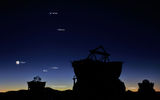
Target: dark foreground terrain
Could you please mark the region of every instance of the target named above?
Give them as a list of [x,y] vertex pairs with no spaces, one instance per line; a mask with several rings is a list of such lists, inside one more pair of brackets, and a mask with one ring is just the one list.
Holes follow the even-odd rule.
[[[116,100],[114,99],[119,100],[117,99],[122,100],[146,100],[144,99],[151,100],[159,100],[160,98],[160,92],[156,92],[153,94],[141,94],[137,92],[128,91],[121,97],[115,97],[113,96],[112,98],[111,94],[109,97],[107,94],[102,96],[103,97],[99,97],[97,96],[96,98],[96,95],[93,95],[93,99],[92,96],[90,99],[86,97],[76,97],[73,92],[72,90],[60,91],[49,88],[45,88],[45,90],[43,91],[39,91],[36,93],[32,93],[31,91],[27,90],[11,91],[4,93],[0,93],[0,100],[82,100],[80,99],[85,100],[90,100],[94,99],[99,100]],[[87,94],[91,95],[90,93]],[[105,91],[104,92],[105,94]]]
[[59,100],[72,99],[72,92],[71,90],[61,91],[56,90],[49,88],[45,88],[44,91],[38,91],[35,93],[36,92],[32,92],[28,90],[11,91],[4,93],[0,93],[0,100]]

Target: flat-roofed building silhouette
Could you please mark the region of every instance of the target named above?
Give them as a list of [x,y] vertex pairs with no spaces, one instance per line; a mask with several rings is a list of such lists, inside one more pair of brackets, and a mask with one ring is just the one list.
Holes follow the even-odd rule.
[[39,76],[35,76],[37,77],[33,77],[35,78],[31,81],[27,82],[28,84],[28,90],[31,91],[38,91],[36,92],[44,90],[46,83],[47,82],[42,82],[40,77]]

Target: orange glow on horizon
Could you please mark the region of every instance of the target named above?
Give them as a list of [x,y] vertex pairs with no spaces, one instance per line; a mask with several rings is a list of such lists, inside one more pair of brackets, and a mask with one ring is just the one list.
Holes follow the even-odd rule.
[[[12,89],[7,88],[9,89],[0,89],[0,92],[3,93],[11,91],[26,90],[29,90],[26,88],[10,88]],[[68,87],[62,88],[58,87],[60,88],[56,87],[58,88],[54,88],[50,87],[50,88],[61,91],[70,90],[71,90],[73,89]],[[47,88],[47,87],[46,86],[46,88]]]
[[[9,86],[3,86],[5,87],[1,86],[0,91],[1,92],[15,91],[22,90],[27,90],[29,89],[25,86],[26,87],[18,85],[16,86],[12,87],[14,86],[7,87]],[[63,85],[65,86],[61,85],[56,85],[52,86],[45,86],[56,90],[63,91],[68,90],[72,90],[72,85],[65,85],[67,86]],[[137,86],[133,86],[132,88],[132,86],[128,86],[128,88],[126,85],[126,91],[131,90],[129,91],[137,92],[138,91],[138,87]],[[158,86],[156,86],[154,87],[155,91],[160,92],[160,90]]]
[[[129,91],[136,92],[138,91],[138,88],[126,88],[126,91],[131,90]],[[154,88],[156,92],[160,92],[160,89],[156,88]]]

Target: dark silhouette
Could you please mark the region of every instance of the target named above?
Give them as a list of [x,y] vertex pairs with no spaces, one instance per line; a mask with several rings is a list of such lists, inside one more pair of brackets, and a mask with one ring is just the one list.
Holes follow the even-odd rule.
[[153,87],[154,87],[154,83],[149,82],[149,80],[146,80],[146,79],[141,82],[143,83],[138,83],[139,88],[138,91],[139,93],[143,93],[146,94],[144,93],[151,94],[155,93],[155,91]]
[[45,86],[46,82],[41,82],[41,78],[38,76],[34,77],[34,79],[32,81],[28,82],[26,83],[28,83],[29,97],[33,99],[35,99],[40,98],[38,99],[42,98],[41,99],[45,97],[44,92],[45,94]]
[[3,100],[54,100],[90,100],[94,99],[99,100],[134,100],[139,99],[143,100],[148,99],[153,100],[157,100],[157,98],[160,98],[160,93],[155,91],[154,88],[154,83],[153,83],[148,80],[143,80],[142,83],[138,83],[139,88],[138,91],[139,92],[125,91],[125,85],[119,78],[121,73],[122,67],[122,62],[112,62],[108,59],[110,55],[106,52],[102,46],[99,47],[95,49],[91,50],[90,49],[90,53],[88,57],[84,59],[76,61],[73,61],[72,64],[74,71],[75,75],[73,78],[73,90],[60,91],[52,89],[48,87],[45,87],[46,83],[47,82],[42,82],[40,77],[39,76],[33,77],[35,78],[31,81],[27,82],[28,84],[28,90],[11,91],[4,93],[0,93],[0,99]]
[[39,76],[35,76],[37,77],[33,77],[35,78],[31,81],[26,83],[28,83],[28,90],[32,92],[40,92],[44,90],[46,82],[41,82],[41,78]]
[[138,83],[139,88],[138,91],[138,92],[127,91],[125,97],[126,100],[133,100],[138,99],[141,100],[139,99],[144,100],[150,100],[148,99],[153,100],[158,100],[156,99],[160,97],[160,93],[155,91],[154,88],[154,83],[150,82],[150,81],[145,79],[145,80],[142,81],[142,83]]
[[[73,91],[78,98],[83,99],[89,99],[94,97],[94,99],[98,99],[115,98],[113,97],[119,98],[124,96],[125,92],[125,86],[123,82],[119,79],[120,73],[121,75],[122,66],[122,62],[110,62],[109,59],[109,55],[104,49],[102,46],[99,47],[93,50],[90,50],[90,52],[89,56],[85,59],[73,62],[72,65],[73,66],[76,77],[73,78],[74,82]],[[76,78],[76,83],[75,81]],[[104,91],[105,89],[105,93]]]
[[139,88],[138,91],[140,97],[141,95],[141,98],[154,98],[156,95],[156,93],[154,89],[154,83],[150,82],[150,81],[146,79],[141,82],[143,83],[138,83]]

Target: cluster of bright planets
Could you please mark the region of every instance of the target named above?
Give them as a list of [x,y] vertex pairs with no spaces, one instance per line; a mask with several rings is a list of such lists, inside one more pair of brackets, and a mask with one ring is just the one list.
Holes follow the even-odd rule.
[[[58,67],[51,67],[49,68],[44,69],[41,71],[45,73],[48,72],[50,70],[56,70],[60,68]],[[50,11],[48,14],[51,16],[55,16],[59,14],[57,11]],[[16,60],[16,65],[26,64],[26,62],[24,61]],[[64,28],[57,28],[56,30],[60,32],[65,32],[67,30]]]

